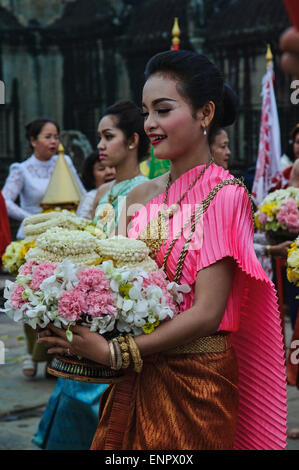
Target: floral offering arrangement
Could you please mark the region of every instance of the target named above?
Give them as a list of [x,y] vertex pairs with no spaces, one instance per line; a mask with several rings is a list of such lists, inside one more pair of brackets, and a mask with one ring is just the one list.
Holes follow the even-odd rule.
[[286,231],[292,234],[299,234],[299,188],[289,187],[289,188],[278,190],[268,194],[262,203],[258,206],[258,210],[255,214],[255,222],[257,229],[264,231],[269,231],[273,232],[282,231]]
[[299,287],[299,237],[297,237],[295,241],[291,245],[288,251],[287,264],[287,277],[289,281]]
[[[183,300],[183,294],[191,291],[189,286],[169,282],[165,274],[149,256],[149,249],[143,241],[119,237],[103,240],[98,240],[89,233],[57,227],[48,230],[36,239],[36,247],[30,249],[26,255],[26,263],[20,268],[15,283],[7,280],[4,292],[5,303],[2,311],[15,321],[20,321],[30,325],[34,329],[38,327],[44,328],[51,322],[57,327],[67,329],[67,339],[72,342],[71,326],[80,324],[89,327],[91,331],[97,332],[107,338],[114,338],[121,334],[129,334],[136,336],[153,332],[160,322],[169,320],[179,313],[180,305]],[[65,362],[59,359],[59,367]]]
[[14,321],[21,321],[28,324],[33,328],[39,327],[44,328],[52,321],[56,327],[68,327],[68,336],[71,340],[70,326],[79,324],[88,326],[92,330],[104,335],[115,330],[118,334],[123,332],[130,333],[135,336],[145,333],[151,333],[163,320],[171,318],[179,312],[179,304],[183,301],[182,292],[188,292],[189,288],[172,283],[167,280],[165,274],[160,270],[148,273],[138,268],[114,268],[112,260],[103,262],[100,266],[83,267],[67,259],[60,263],[54,263],[46,261],[39,264],[32,262],[26,262],[21,268],[15,282],[7,281],[4,293],[5,303],[3,311]]
[[19,269],[25,262],[25,256],[29,249],[35,247],[35,241],[29,238],[19,241],[14,241],[9,244],[6,248],[5,252],[2,256],[2,262],[3,266],[9,273],[13,275],[17,275]]

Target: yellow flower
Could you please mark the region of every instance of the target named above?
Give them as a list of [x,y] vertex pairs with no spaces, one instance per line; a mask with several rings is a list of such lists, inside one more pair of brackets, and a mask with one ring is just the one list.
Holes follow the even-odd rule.
[[145,334],[149,334],[153,332],[155,328],[153,323],[147,322],[143,327],[142,325],[142,329]]
[[273,210],[276,206],[276,203],[267,203],[259,210],[264,213],[265,213],[270,217],[274,215],[275,211]]
[[130,289],[134,286],[132,284],[126,283],[128,284],[124,284],[119,287],[119,292],[123,295],[125,299],[130,299],[129,293]]
[[30,242],[25,242],[24,247],[25,255],[29,250],[30,249],[35,247],[35,242],[34,240]]
[[289,251],[288,256],[287,263],[289,267],[294,268],[299,268],[299,250],[297,249],[292,249],[292,247]]
[[289,281],[290,282],[296,284],[298,282],[299,278],[297,274],[290,268],[288,266],[287,271],[287,278]]
[[290,248],[288,248],[288,256],[289,258],[291,254],[298,249],[297,245],[294,241],[290,246]]
[[25,262],[23,250],[23,245],[21,241],[14,241],[9,244],[6,249],[5,252],[2,257],[3,266],[12,274],[17,274],[19,267]]
[[261,227],[262,227],[258,217],[257,212],[254,216],[255,226],[256,224],[257,229],[261,229]]

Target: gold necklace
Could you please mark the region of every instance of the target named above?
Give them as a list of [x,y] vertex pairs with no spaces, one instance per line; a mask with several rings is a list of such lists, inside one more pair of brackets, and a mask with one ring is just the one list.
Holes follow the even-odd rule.
[[179,205],[185,196],[188,192],[196,183],[209,166],[213,163],[212,158],[205,167],[201,171],[198,175],[191,183],[175,204],[173,204],[167,209],[164,208],[167,203],[168,194],[171,182],[171,174],[169,174],[164,196],[163,203],[163,208],[158,211],[158,216],[155,220],[150,221],[140,234],[138,238],[145,242],[149,249],[149,255],[154,259],[160,250],[162,245],[165,243],[168,238],[168,219],[173,217],[174,213],[179,209]]

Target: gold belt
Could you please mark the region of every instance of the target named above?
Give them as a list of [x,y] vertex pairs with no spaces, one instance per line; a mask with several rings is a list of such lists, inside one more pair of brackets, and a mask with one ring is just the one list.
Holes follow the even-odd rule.
[[175,347],[175,348],[165,351],[164,354],[187,354],[208,353],[212,353],[223,352],[231,348],[230,338],[228,334],[216,334],[211,336],[201,337],[192,342],[191,343]]

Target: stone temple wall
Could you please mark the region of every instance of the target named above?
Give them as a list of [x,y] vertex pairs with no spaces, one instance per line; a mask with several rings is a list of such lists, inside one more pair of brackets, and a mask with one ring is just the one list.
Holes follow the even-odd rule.
[[14,15],[22,25],[27,26],[31,21],[38,22],[40,25],[45,26],[50,24],[58,18],[60,17],[63,12],[65,5],[68,3],[75,1],[76,0],[0,0],[0,5],[4,7]]

